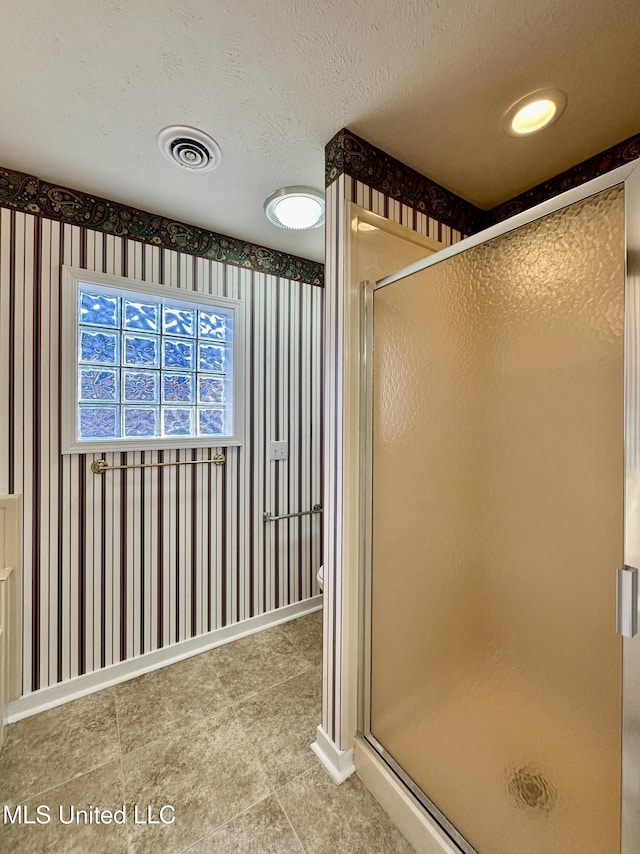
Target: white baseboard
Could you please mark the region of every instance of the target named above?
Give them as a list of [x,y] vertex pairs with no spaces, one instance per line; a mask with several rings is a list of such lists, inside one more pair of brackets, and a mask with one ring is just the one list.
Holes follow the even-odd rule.
[[366,741],[358,736],[355,741],[354,752],[355,765],[358,775],[391,819],[418,854],[460,854],[460,849],[452,843],[437,824]]
[[340,784],[354,773],[356,769],[353,760],[353,749],[345,750],[340,750],[321,726],[317,726],[316,741],[309,745],[336,784]]
[[249,635],[319,610],[322,606],[322,596],[315,596],[301,602],[292,604],[243,621],[104,668],[31,693],[9,703],[7,721],[11,723],[141,675]]

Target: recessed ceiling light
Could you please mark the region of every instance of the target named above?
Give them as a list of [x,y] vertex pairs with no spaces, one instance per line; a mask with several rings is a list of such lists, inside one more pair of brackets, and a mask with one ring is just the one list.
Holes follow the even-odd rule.
[[270,222],[279,227],[295,230],[306,230],[319,227],[324,224],[324,195],[313,188],[295,186],[280,189],[267,198],[264,203],[265,213]]
[[502,123],[502,128],[505,133],[514,136],[526,136],[537,132],[547,127],[560,117],[567,105],[567,95],[560,89],[543,89],[530,94],[514,103],[505,114]]

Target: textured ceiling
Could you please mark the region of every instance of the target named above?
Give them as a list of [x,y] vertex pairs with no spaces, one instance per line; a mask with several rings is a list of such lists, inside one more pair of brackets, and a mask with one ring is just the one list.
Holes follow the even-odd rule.
[[[324,144],[344,126],[451,190],[486,209],[640,131],[640,3],[636,0],[409,0],[236,0],[232,3],[215,0],[55,0],[37,4],[0,0],[3,42],[0,58],[0,165],[318,261],[323,257],[322,233],[286,233],[267,222],[261,209],[264,198],[280,187],[299,183],[323,188]],[[192,125],[210,133],[222,147],[223,161],[218,170],[197,176],[164,161],[156,146],[156,134],[168,124]],[[522,95],[549,86],[562,88],[570,98],[565,115],[543,134],[530,139],[507,138],[499,129],[503,112]]]

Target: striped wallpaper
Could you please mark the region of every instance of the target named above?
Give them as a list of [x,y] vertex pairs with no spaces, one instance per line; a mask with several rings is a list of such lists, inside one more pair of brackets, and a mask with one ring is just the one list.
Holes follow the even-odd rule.
[[[0,207],[0,493],[24,494],[23,687],[26,694],[310,597],[318,592],[315,577],[321,559],[320,519],[317,515],[265,526],[261,514],[303,511],[322,500],[322,288]],[[155,468],[91,474],[90,463],[102,454],[60,455],[60,270],[62,264],[242,300],[245,314],[245,438],[242,447],[105,454],[111,465],[201,458],[224,449],[227,465]],[[289,460],[275,463],[265,457],[271,439],[289,440]]]
[[353,202],[366,210],[380,215],[415,232],[429,237],[446,245],[451,245],[458,242],[468,235],[463,233],[459,230],[440,222],[435,218],[365,184],[353,177],[345,174],[344,179],[344,197],[346,201]]
[[346,565],[344,532],[358,524],[357,500],[352,498],[354,481],[358,480],[359,449],[354,435],[347,433],[354,425],[346,425],[345,412],[351,401],[360,399],[359,372],[351,370],[355,360],[359,363],[359,336],[348,330],[358,330],[359,318],[353,316],[360,306],[347,279],[349,230],[346,218],[346,202],[354,202],[364,208],[447,245],[458,242],[467,235],[343,173],[326,188],[325,300],[324,310],[325,348],[325,455],[324,604],[323,693],[322,728],[340,751],[353,747],[353,698],[354,666],[352,655],[357,628],[346,612],[350,583],[349,573],[358,572],[360,567]]

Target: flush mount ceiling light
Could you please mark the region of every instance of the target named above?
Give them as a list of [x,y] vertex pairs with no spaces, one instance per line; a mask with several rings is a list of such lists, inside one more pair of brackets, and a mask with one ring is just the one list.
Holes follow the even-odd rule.
[[558,119],[566,107],[567,103],[567,96],[562,90],[550,88],[536,91],[522,98],[510,107],[503,117],[502,126],[503,131],[509,135],[520,137],[535,133],[547,127]]
[[159,134],[157,140],[159,148],[163,155],[173,163],[190,171],[204,172],[213,170],[220,164],[222,157],[221,149],[215,141],[207,134],[195,128],[175,125],[164,128]]
[[270,222],[279,227],[295,230],[307,230],[319,227],[324,224],[324,198],[323,194],[312,188],[296,186],[280,189],[267,198],[264,203],[265,213]]

